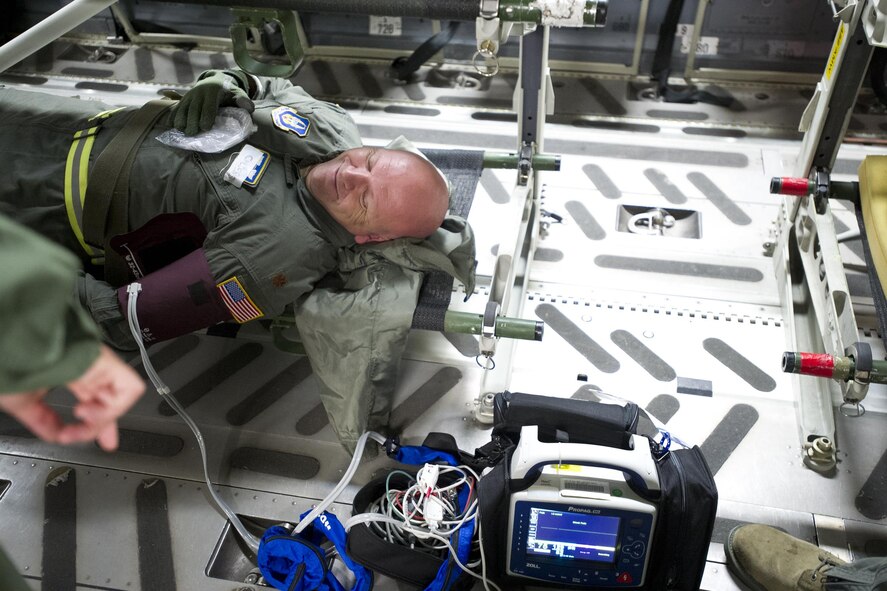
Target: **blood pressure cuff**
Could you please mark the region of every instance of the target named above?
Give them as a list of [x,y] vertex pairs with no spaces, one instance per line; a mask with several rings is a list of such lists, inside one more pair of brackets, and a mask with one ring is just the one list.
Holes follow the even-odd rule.
[[[137,304],[138,319],[144,341],[151,343],[173,338],[231,319],[231,314],[221,299],[207,261],[204,251],[201,247],[159,270],[145,276],[138,281],[142,287]],[[128,295],[124,286],[117,290],[118,303],[126,316]]]

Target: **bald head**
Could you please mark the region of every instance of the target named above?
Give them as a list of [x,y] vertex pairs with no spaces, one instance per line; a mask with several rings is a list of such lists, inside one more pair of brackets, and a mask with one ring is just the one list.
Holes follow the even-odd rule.
[[308,171],[305,180],[307,188],[336,221],[355,236],[356,243],[376,242],[404,237],[424,238],[432,234],[442,223],[449,206],[448,186],[440,173],[430,162],[417,155],[403,150],[364,147],[347,150],[333,159],[315,166]]

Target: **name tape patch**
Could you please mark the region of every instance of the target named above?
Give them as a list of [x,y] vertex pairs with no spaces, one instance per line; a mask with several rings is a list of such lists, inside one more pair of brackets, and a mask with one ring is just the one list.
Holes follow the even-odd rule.
[[258,183],[267,168],[270,157],[268,152],[256,148],[248,144],[244,144],[232,163],[225,172],[224,177],[226,181],[239,188],[243,185],[247,185],[254,188]]

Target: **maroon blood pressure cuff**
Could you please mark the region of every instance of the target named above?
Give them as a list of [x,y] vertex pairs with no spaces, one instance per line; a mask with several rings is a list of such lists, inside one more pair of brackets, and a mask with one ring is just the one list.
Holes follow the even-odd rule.
[[[222,301],[202,247],[166,266],[141,278],[139,282],[142,287],[137,300],[137,314],[144,341],[150,343],[174,338],[232,318],[231,314]],[[117,289],[118,302],[126,317],[128,300],[127,285]]]

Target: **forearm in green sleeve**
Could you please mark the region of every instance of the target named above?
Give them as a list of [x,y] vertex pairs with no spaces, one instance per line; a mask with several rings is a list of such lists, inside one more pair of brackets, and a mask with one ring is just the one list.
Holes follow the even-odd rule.
[[[273,80],[269,78],[261,78],[239,69],[225,69],[220,71],[229,77],[236,83],[238,87],[245,91],[249,98],[254,99],[264,98],[265,80]],[[198,81],[211,74],[220,70],[207,70],[198,77]]]
[[0,324],[5,328],[0,344],[0,392],[5,393],[26,391],[63,384],[81,375],[99,355],[98,331],[71,297],[79,264],[74,256],[31,231],[4,218],[0,218],[0,269],[4,269],[4,278],[0,285]]
[[[294,86],[288,79],[282,78],[257,76],[238,69],[225,69],[221,71],[232,79],[241,89],[245,91],[249,98],[254,100],[267,99],[281,99]],[[207,70],[198,77],[198,81],[211,74],[220,70]]]
[[[65,384],[75,379],[84,373],[98,357],[100,340],[95,327],[80,307],[72,301],[67,306],[60,317],[57,310],[47,310],[47,318],[54,317],[53,324],[54,330],[49,334],[35,335],[39,338],[23,338],[16,347],[23,354],[10,356],[18,359],[18,364],[10,358],[11,363],[0,364],[0,393],[12,393],[23,392]],[[24,362],[23,355],[28,355],[29,359]]]

